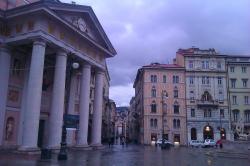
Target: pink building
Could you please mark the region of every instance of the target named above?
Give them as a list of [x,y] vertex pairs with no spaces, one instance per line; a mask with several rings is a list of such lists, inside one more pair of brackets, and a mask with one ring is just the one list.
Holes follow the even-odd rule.
[[1,0],[0,3],[0,9],[5,10],[21,6],[27,4],[32,3],[40,0]]
[[173,143],[177,142],[183,145],[187,144],[186,143],[186,119],[185,96],[185,73],[184,68],[174,64],[165,64],[153,63],[139,69],[134,83],[135,93],[135,108],[139,115],[140,131],[140,143],[145,144],[150,144],[158,139],[160,139],[163,137]]

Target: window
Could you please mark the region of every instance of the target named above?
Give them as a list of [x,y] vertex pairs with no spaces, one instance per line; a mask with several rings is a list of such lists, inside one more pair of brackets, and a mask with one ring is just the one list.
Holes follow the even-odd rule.
[[247,86],[248,79],[242,79],[243,87],[246,88]]
[[156,83],[157,81],[157,76],[155,75],[151,75],[151,83]]
[[194,100],[194,91],[190,91],[190,100]]
[[231,83],[231,88],[235,88],[236,83],[236,79],[230,79]]
[[156,97],[156,90],[154,86],[151,91],[151,97]]
[[223,93],[222,90],[219,90],[219,101],[223,101],[224,99]]
[[176,128],[180,128],[180,120],[178,119],[176,120],[175,118],[173,121],[173,127]]
[[189,61],[189,68],[192,69],[193,67],[193,61]]
[[180,120],[178,118],[177,123],[177,128],[180,128]]
[[238,121],[239,111],[237,110],[233,110],[233,121],[236,122]]
[[189,77],[189,82],[190,84],[194,84],[194,77],[192,76]]
[[150,119],[150,127],[154,127],[154,120],[152,119]]
[[220,69],[221,69],[222,65],[221,66],[221,62],[217,62],[217,68]]
[[202,61],[202,69],[205,69],[205,61]]
[[179,114],[179,105],[174,105],[174,114]]
[[233,96],[233,104],[236,105],[237,103],[237,96]]
[[206,61],[206,69],[209,69],[209,61]]
[[157,128],[157,119],[154,119],[154,128]]
[[179,76],[175,76],[174,74],[173,79],[173,83],[179,83]]
[[164,83],[168,82],[165,80],[167,80],[166,75],[163,75],[163,83]]
[[177,123],[175,118],[173,121],[173,127],[176,128],[177,128]]
[[202,76],[202,84],[206,84],[205,76]]
[[250,110],[246,110],[245,113],[245,121],[246,123],[250,123]]
[[178,90],[176,88],[174,91],[174,98],[178,98]]
[[224,109],[220,109],[220,118],[224,118]]
[[195,128],[191,128],[191,140],[197,140],[197,133]]
[[155,101],[153,101],[151,105],[151,113],[156,113],[157,111],[157,106]]
[[242,73],[246,73],[246,67],[242,67]]
[[204,117],[211,117],[212,115],[211,110],[209,109],[205,109],[204,112]]
[[248,105],[249,103],[249,96],[244,96],[245,105]]
[[14,58],[13,62],[13,66],[12,75],[17,76],[21,75],[20,74],[21,69],[20,71],[21,68],[21,60],[16,58]]
[[191,117],[195,117],[195,109],[192,108],[191,111]]
[[218,77],[218,85],[222,85],[222,78],[220,77]]
[[165,103],[163,103],[163,113],[166,114],[167,114],[167,104]]
[[234,67],[230,67],[230,72],[233,73],[234,71]]
[[209,77],[206,77],[206,84],[207,84],[211,83],[209,81]]

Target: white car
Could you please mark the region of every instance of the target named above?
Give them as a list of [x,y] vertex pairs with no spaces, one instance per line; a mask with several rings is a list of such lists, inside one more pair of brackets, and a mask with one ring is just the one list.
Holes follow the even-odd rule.
[[[162,139],[158,139],[156,142],[157,145],[161,145],[162,143]],[[164,140],[164,144],[168,144],[173,145],[172,143],[167,140]]]
[[199,147],[203,145],[203,142],[198,140],[192,140],[189,142],[189,146],[194,147]]
[[216,142],[212,139],[205,139],[203,144],[202,147],[212,147],[216,146]]

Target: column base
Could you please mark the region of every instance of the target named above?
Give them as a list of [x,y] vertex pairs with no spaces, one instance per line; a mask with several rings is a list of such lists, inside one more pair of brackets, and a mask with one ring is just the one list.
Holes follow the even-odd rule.
[[76,145],[73,147],[72,148],[72,149],[77,150],[92,150],[92,147],[87,144],[83,144],[85,145]]
[[36,155],[40,155],[41,153],[41,152],[40,148],[36,147],[19,147],[17,151],[15,152],[21,154]]
[[52,153],[59,153],[60,151],[60,146],[50,146],[52,147],[49,146],[45,148],[47,149],[51,149],[52,151]]
[[106,148],[100,143],[96,143],[98,144],[91,144],[91,146],[93,149],[94,150],[100,150]]

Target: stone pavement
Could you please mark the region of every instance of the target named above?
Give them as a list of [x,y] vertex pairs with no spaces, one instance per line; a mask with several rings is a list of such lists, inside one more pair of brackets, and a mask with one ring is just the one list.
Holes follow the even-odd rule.
[[0,153],[0,166],[67,166],[143,166],[141,165],[150,166],[160,166],[164,165],[171,166],[236,166],[250,166],[250,159],[245,157],[241,158],[237,158],[237,155],[232,157],[226,153],[222,155],[218,155],[218,152],[225,152],[222,150],[213,148],[209,148],[205,149],[201,148],[174,147],[169,150],[161,150],[159,147],[149,146],[129,145],[128,147],[123,147],[119,145],[116,145],[111,148],[106,147],[102,150],[88,151],[69,151],[68,156],[69,159],[66,161],[57,161],[57,156],[54,154],[52,159],[48,161],[43,161],[39,160],[39,156],[31,156],[9,153]]

